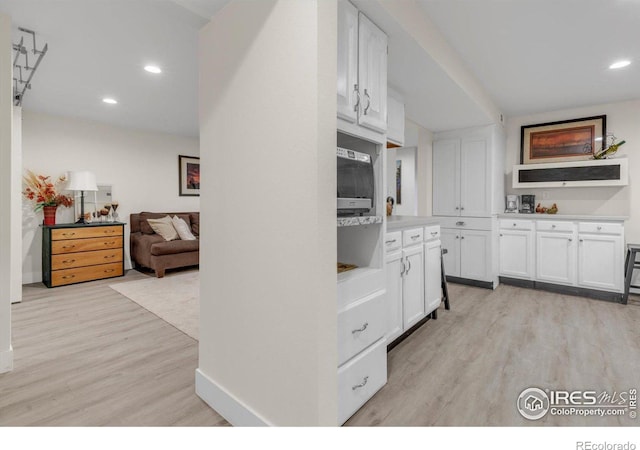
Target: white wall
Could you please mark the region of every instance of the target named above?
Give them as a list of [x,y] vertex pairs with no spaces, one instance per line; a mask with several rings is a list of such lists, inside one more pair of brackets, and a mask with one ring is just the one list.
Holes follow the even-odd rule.
[[16,238],[13,234],[11,211],[12,211],[12,197],[16,195],[12,174],[12,77],[11,20],[9,16],[0,14],[0,211],[4,211],[0,216],[0,373],[7,372],[13,368],[13,357],[11,343],[11,314],[12,240]]
[[252,2],[237,0],[224,7],[200,33],[200,119],[202,168],[211,181],[202,188],[202,222],[214,224],[216,232],[204,234],[201,243],[201,275],[200,359],[196,377],[196,393],[235,425],[337,425],[337,333],[335,197],[336,183],[336,35],[336,0],[297,1],[279,0]]
[[[640,152],[640,100],[615,103],[509,118],[507,122],[506,160],[505,164],[507,193],[520,194],[535,194],[537,203],[550,206],[554,202],[558,204],[560,214],[589,214],[629,216],[625,229],[627,242],[640,243],[640,209],[631,205],[640,205]],[[604,187],[539,189],[512,189],[512,166],[519,163],[520,155],[520,126],[525,125],[607,114],[607,132],[613,132],[618,139],[628,141],[619,150],[616,157],[626,155],[629,159],[630,185],[625,187]],[[543,195],[547,191],[548,199],[543,199]]]
[[[417,199],[416,176],[416,159],[417,147],[403,147],[396,150],[395,160],[387,162],[392,164],[394,176],[390,185],[392,195],[396,201],[394,212],[395,215],[408,215],[413,216],[417,215]],[[397,203],[396,182],[396,167],[397,161],[401,161],[401,203]]]
[[21,195],[22,180],[22,107],[14,105],[13,110],[11,175],[12,179],[11,218],[12,239],[11,244],[11,261],[12,259],[11,271],[10,298],[12,303],[22,302],[22,241],[18,238],[22,233],[22,193]]
[[[95,172],[98,184],[110,184],[113,188],[113,200],[119,201],[119,213],[121,220],[129,222],[129,214],[144,211],[172,212],[185,211],[199,211],[200,197],[179,197],[179,186],[178,155],[199,156],[199,139],[150,132],[138,131],[94,122],[44,114],[23,110],[23,167],[36,173],[50,175],[54,178],[69,171],[88,170]],[[32,204],[24,199],[22,206],[23,215],[22,244],[23,270],[23,283],[41,282],[41,246],[42,234],[39,226],[43,219],[43,212],[34,213]],[[58,208],[57,223],[73,222],[74,208]],[[125,267],[130,269],[129,250],[129,227],[125,226]]]

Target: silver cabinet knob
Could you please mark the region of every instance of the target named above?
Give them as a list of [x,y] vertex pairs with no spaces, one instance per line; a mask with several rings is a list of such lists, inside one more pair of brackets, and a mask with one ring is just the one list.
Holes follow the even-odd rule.
[[460,210],[464,210],[464,207],[460,207]]
[[599,231],[603,228],[600,226],[598,226],[597,229]]
[[568,238],[568,241],[571,242],[572,242],[573,239],[572,238]]

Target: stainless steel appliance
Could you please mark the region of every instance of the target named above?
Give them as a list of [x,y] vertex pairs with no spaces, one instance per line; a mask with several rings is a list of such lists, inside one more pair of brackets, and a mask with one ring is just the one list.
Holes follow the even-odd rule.
[[338,147],[337,150],[337,209],[338,215],[360,215],[370,212],[374,204],[375,183],[373,166],[371,156],[368,154]]
[[508,213],[518,213],[519,211],[519,196],[517,195],[507,195],[506,198],[506,208],[505,212]]
[[520,212],[523,213],[535,213],[535,195],[522,195],[521,198],[521,203]]

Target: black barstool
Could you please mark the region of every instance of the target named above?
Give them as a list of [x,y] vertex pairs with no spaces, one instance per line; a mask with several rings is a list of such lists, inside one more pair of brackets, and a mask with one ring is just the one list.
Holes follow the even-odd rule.
[[636,244],[627,244],[627,252],[625,264],[625,287],[624,294],[622,300],[622,304],[627,304],[628,300],[629,292],[631,287],[636,288],[640,288],[640,286],[635,285],[631,285],[631,281],[633,274],[634,268],[640,268],[640,263],[636,263],[636,255],[640,250],[640,245]]

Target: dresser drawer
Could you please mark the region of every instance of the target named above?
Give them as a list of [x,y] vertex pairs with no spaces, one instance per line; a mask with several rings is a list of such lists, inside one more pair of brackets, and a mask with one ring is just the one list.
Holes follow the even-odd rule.
[[400,249],[402,246],[402,234],[400,231],[394,232],[386,233],[384,242],[385,244],[385,251],[388,252],[394,251]]
[[123,236],[123,227],[118,225],[113,226],[102,226],[70,228],[55,229],[51,230],[51,239],[54,241],[61,240],[78,239],[100,237],[119,236]]
[[80,282],[114,277],[123,275],[123,262],[118,262],[116,263],[104,264],[100,265],[76,268],[51,271],[51,285],[55,287],[68,284],[72,284]]
[[587,222],[580,222],[578,226],[579,229],[579,233],[601,234],[616,235],[623,235],[623,225],[618,223]]
[[499,227],[504,230],[508,229],[519,230],[533,230],[533,221],[529,220],[523,220],[515,219],[511,220],[507,219],[501,219],[499,222]]
[[107,237],[67,240],[52,241],[51,246],[52,255],[60,254],[80,252],[99,250],[123,248],[123,236],[115,236],[113,237]]
[[404,230],[402,233],[403,247],[411,246],[412,245],[419,244],[423,242],[423,238],[424,230],[423,228],[413,228],[415,229]]
[[338,425],[342,424],[350,417],[380,389],[387,381],[387,364],[386,341],[382,339],[362,353],[338,369]]
[[425,241],[429,241],[433,240],[440,239],[440,226],[438,225],[432,225],[434,226],[429,226],[424,228],[424,239]]
[[575,228],[573,222],[564,221],[548,220],[539,220],[536,224],[537,231],[548,231],[569,232],[573,232]]
[[388,325],[385,310],[386,291],[382,290],[375,293],[349,305],[348,307],[338,313],[338,321],[337,325],[338,335],[338,365],[341,365],[380,338],[386,333]]
[[51,269],[56,270],[104,264],[115,262],[121,262],[123,259],[123,251],[121,247],[116,249],[100,250],[98,251],[73,253],[52,255],[51,264]]

